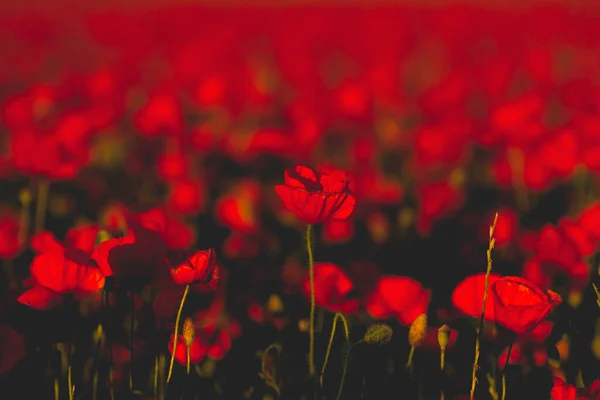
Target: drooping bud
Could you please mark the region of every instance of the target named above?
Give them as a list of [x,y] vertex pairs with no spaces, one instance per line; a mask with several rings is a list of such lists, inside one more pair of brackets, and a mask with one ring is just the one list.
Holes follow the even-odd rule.
[[426,335],[427,327],[427,314],[422,314],[416,318],[409,329],[408,340],[411,347],[415,347],[420,345],[423,341]]
[[386,324],[374,324],[369,327],[366,332],[363,338],[364,341],[369,344],[379,344],[383,345],[389,343],[391,340],[393,332],[392,328]]
[[183,336],[187,347],[189,347],[193,344],[195,337],[195,330],[192,319],[190,318],[186,318],[183,325]]
[[438,330],[438,343],[440,347],[441,350],[445,350],[449,342],[450,334],[450,328],[446,325],[442,325]]

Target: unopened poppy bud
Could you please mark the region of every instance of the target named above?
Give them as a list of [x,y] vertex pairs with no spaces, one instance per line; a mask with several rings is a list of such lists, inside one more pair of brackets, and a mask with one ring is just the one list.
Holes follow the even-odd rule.
[[31,193],[29,189],[25,188],[26,189],[22,189],[19,193],[19,200],[22,206],[24,207],[28,207],[31,203],[32,199]]
[[284,310],[284,306],[281,297],[276,294],[272,294],[269,298],[267,302],[267,307],[270,312],[275,314],[278,313],[282,312]]
[[427,329],[427,314],[422,314],[415,319],[411,326],[409,330],[409,343],[411,347],[415,347],[421,344],[425,337]]
[[111,239],[111,235],[106,231],[104,230],[100,230],[97,235],[96,240],[96,246],[97,246],[107,240]]
[[192,319],[190,318],[186,318],[183,325],[183,336],[187,347],[189,347],[193,344],[195,337],[195,330]]
[[450,334],[450,328],[446,325],[442,325],[438,330],[438,343],[440,347],[441,350],[445,350],[449,342]]
[[103,328],[102,324],[99,324],[93,334],[93,342],[97,345],[103,343],[104,339],[104,335]]
[[369,327],[366,332],[363,338],[364,341],[369,344],[386,344],[390,342],[392,337],[393,331],[389,325],[385,324],[374,324]]

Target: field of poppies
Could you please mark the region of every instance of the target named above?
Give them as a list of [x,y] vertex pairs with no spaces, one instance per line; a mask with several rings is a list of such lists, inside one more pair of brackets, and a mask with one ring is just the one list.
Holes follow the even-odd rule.
[[560,5],[510,9],[467,6],[256,6],[169,6],[117,11],[0,14],[0,286],[0,398],[8,400],[233,399],[442,399],[600,400],[600,67],[600,9],[569,9]]

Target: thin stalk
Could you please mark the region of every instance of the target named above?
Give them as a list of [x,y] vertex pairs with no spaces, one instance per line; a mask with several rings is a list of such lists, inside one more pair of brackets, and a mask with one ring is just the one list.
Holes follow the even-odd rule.
[[344,360],[342,376],[341,378],[340,385],[336,399],[336,400],[340,400],[341,396],[342,395],[346,377],[347,371],[349,365],[351,352],[354,347],[359,344],[364,342],[364,340],[362,339],[351,345],[350,346]]
[[39,232],[44,229],[45,219],[45,215],[47,210],[50,184],[47,179],[41,179],[38,183],[37,201],[36,206],[35,227],[35,231]]
[[71,344],[69,340],[67,343],[67,350],[66,348],[67,356],[67,380],[68,386],[69,400],[73,400],[72,380],[72,376],[71,355]]
[[153,383],[153,399],[157,400],[158,392],[158,379],[159,361],[159,357],[155,356],[154,376]]
[[492,268],[492,262],[491,253],[495,243],[494,234],[495,229],[498,217],[498,213],[496,212],[494,219],[489,231],[489,245],[486,253],[487,257],[487,265],[485,279],[481,314],[478,332],[477,333],[475,349],[475,355],[472,372],[472,379],[470,395],[470,399],[473,400],[475,393],[475,389],[477,382],[476,374],[479,367],[478,364],[480,353],[480,343],[482,338],[484,325],[485,306],[487,300],[489,284],[489,278]]
[[513,345],[514,341],[512,339],[507,350],[507,355],[502,371],[502,391],[501,400],[505,400],[506,394],[506,376],[505,371],[508,365]]
[[172,351],[169,368],[167,379],[167,383],[169,383],[171,379],[173,366],[174,362],[174,357],[176,349],[177,342],[178,336],[179,324],[183,307],[189,291],[190,285],[186,285],[180,304],[176,318],[174,330],[173,350]]
[[314,360],[314,348],[315,334],[314,330],[315,326],[315,293],[314,270],[314,263],[311,239],[312,225],[308,224],[306,232],[306,246],[308,257],[309,276],[310,284],[310,312],[309,333],[310,337],[309,348],[309,372],[312,377],[315,373],[316,372]]
[[131,291],[130,296],[130,300],[129,331],[129,346],[130,350],[129,357],[129,387],[130,391],[133,391],[133,373],[134,351],[134,325],[135,321],[134,317],[135,307],[135,298],[134,293],[135,292]]
[[329,341],[327,349],[323,366],[321,371],[320,382],[321,388],[323,385],[323,378],[325,370],[327,365],[331,350],[336,329],[338,319],[342,320],[344,328],[345,338],[348,343],[349,339],[349,330],[347,321],[343,314],[339,313],[336,313],[334,318]]

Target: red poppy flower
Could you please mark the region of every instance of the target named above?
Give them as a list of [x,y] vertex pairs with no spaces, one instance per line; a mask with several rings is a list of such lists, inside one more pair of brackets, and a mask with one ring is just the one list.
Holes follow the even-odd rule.
[[[198,337],[196,336],[190,347],[190,363],[195,364],[199,363],[203,359],[206,354],[206,349],[203,345]],[[187,365],[187,348],[185,339],[182,335],[178,335],[176,346],[175,354],[175,358],[177,362],[183,365]],[[171,335],[168,345],[169,354],[173,354],[173,349],[174,335]]]
[[513,331],[518,334],[525,334],[534,328],[549,315],[562,300],[559,295],[549,290],[543,290],[537,287],[530,282],[520,277],[504,277],[495,281],[491,286],[491,296],[494,300],[496,322]]
[[218,284],[220,268],[217,263],[216,258],[216,252],[212,249],[196,252],[184,262],[175,267],[170,270],[171,276],[176,283],[182,285],[199,284],[207,288],[214,290]]
[[18,254],[21,249],[22,245],[19,241],[19,233],[21,224],[19,218],[13,215],[6,213],[2,213],[0,216],[0,258],[7,259],[12,259]]
[[23,337],[11,327],[0,323],[0,375],[12,369],[26,354],[25,343]]
[[351,239],[354,233],[354,226],[352,222],[348,220],[335,220],[331,219],[324,222],[323,230],[322,232],[324,241],[327,243],[342,243],[346,242]]
[[37,285],[28,290],[19,297],[18,301],[35,309],[45,310],[60,304],[63,295],[71,294],[79,299],[104,288],[105,278],[102,272],[92,260],[84,256],[77,259],[70,259],[66,252],[57,252],[44,254],[35,257],[30,268],[31,275]]
[[[339,312],[347,315],[354,313],[358,310],[359,300],[347,297],[354,288],[353,283],[342,269],[338,266],[332,263],[315,263],[314,268],[315,294],[315,301],[318,306],[326,309],[332,312]],[[306,280],[303,285],[304,293],[310,295],[310,282]]]
[[166,276],[167,266],[167,247],[162,238],[157,232],[143,227],[132,220],[129,224],[131,231],[127,236],[107,240],[101,243],[93,252],[92,257],[103,272],[105,276],[113,276],[122,284],[127,285],[150,281],[163,270]]
[[248,234],[254,233],[258,229],[260,222],[259,214],[260,188],[256,182],[252,181],[243,181],[235,186],[229,193],[219,198],[215,206],[216,216],[220,223],[228,227],[241,233]]
[[302,166],[296,166],[285,171],[285,185],[275,185],[275,190],[283,202],[285,207],[300,219],[308,224],[314,224],[322,222],[330,218],[337,219],[346,219],[352,214],[355,204],[355,199],[349,189],[349,179],[343,171],[336,170],[330,173],[320,173],[308,167]]
[[372,317],[380,319],[387,318],[395,316],[401,324],[409,326],[420,314],[427,314],[431,291],[423,288],[421,284],[412,278],[392,276],[385,276],[380,279],[376,288],[368,297],[365,305],[368,312]]
[[[454,290],[452,296],[453,305],[458,309],[465,314],[475,318],[480,318],[481,315],[483,299],[485,290],[485,273],[481,273],[466,277],[463,281],[458,284]],[[488,278],[488,296],[486,300],[484,319],[488,321],[495,321],[495,308],[493,304],[494,300],[490,294],[491,285],[500,278],[500,275],[492,273]]]
[[567,383],[560,378],[554,376],[553,381],[553,387],[551,391],[551,400],[577,400],[577,390],[574,386]]
[[60,252],[69,249],[77,249],[88,255],[91,255],[95,247],[99,229],[96,225],[84,225],[80,227],[70,229],[66,236],[64,245],[58,241],[54,235],[48,231],[41,231],[35,234],[31,240],[31,246],[34,251],[40,254],[54,252]]
[[200,179],[184,179],[171,182],[168,195],[166,202],[166,207],[171,211],[180,215],[191,215],[199,213],[204,207],[206,201],[205,198],[204,182]]
[[193,229],[184,222],[171,216],[163,209],[156,208],[138,215],[136,219],[141,226],[149,230],[157,232],[165,243],[168,248],[173,249],[187,249],[195,240],[195,233]]

